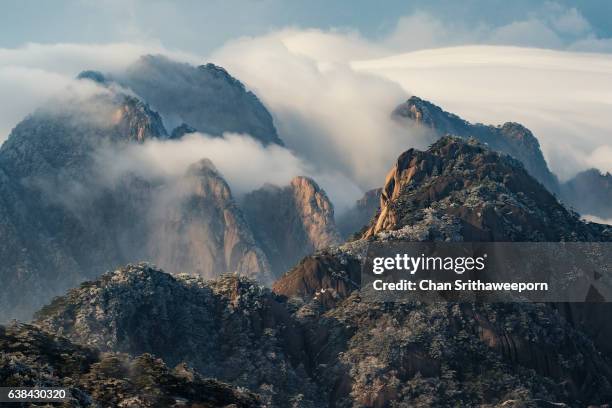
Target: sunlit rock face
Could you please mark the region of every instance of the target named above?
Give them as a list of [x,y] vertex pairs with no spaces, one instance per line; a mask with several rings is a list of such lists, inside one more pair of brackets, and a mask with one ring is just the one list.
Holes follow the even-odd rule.
[[340,242],[339,234],[335,225],[333,206],[326,194],[312,179],[305,177],[294,177],[288,186],[282,187],[267,185],[246,195],[242,201],[242,205],[247,219],[259,243],[270,261],[275,276],[280,276],[304,256],[310,254],[315,251]]

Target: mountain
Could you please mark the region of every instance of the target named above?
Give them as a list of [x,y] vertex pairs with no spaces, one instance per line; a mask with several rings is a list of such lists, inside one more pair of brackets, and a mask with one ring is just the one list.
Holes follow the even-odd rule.
[[71,395],[64,406],[76,407],[109,406],[136,407],[170,407],[181,406],[209,408],[226,406],[246,408],[261,406],[261,401],[257,396],[213,379],[204,378],[183,364],[171,370],[160,360],[147,353],[134,358],[124,354],[114,353],[101,354],[98,350],[77,345],[64,338],[56,336],[31,325],[13,324],[5,327],[0,326],[0,382],[3,386],[22,387],[66,387]]
[[257,240],[270,261],[275,276],[280,276],[304,256],[312,253],[317,250],[340,243],[340,239],[334,220],[334,209],[324,190],[319,187],[314,180],[306,177],[294,177],[288,186],[280,187],[268,184],[259,189],[249,193],[242,199],[241,206]]
[[420,126],[430,129],[439,137],[444,136],[448,134],[465,138],[473,137],[496,151],[508,154],[522,162],[528,172],[552,192],[558,192],[558,180],[550,171],[542,154],[539,143],[531,131],[518,123],[508,122],[500,126],[495,126],[469,123],[458,116],[443,110],[434,104],[418,97],[413,96],[396,108],[391,116],[400,120],[409,120]]
[[366,238],[382,233],[397,235],[418,236],[418,240],[449,239],[456,240],[458,236],[467,241],[543,241],[547,242],[570,241],[600,241],[609,237],[610,230],[595,224],[586,224],[580,220],[578,215],[569,211],[524,169],[521,163],[511,157],[502,155],[487,149],[472,139],[464,142],[456,138],[446,137],[439,140],[426,153],[412,149],[403,153],[387,176],[381,195],[381,210],[364,236]]
[[338,228],[343,237],[347,238],[354,234],[360,235],[359,233],[370,221],[376,214],[379,208],[380,203],[381,189],[377,188],[368,191],[351,207],[344,213],[338,217]]
[[[585,406],[605,403],[612,398],[612,369],[607,305],[500,303],[487,304],[469,303],[378,302],[362,297],[358,290],[364,253],[371,241],[408,240],[568,240],[611,241],[610,227],[584,222],[567,210],[513,158],[492,151],[472,140],[444,137],[424,152],[409,150],[398,157],[381,192],[381,210],[362,237],[338,246],[331,246],[305,258],[273,284],[273,292],[246,278],[227,275],[208,282],[189,275],[172,276],[146,264],[128,265],[72,290],[37,312],[34,324],[45,332],[60,336],[81,347],[114,353],[126,352],[131,360],[146,352],[162,359],[167,366],[185,363],[200,374],[248,389],[272,407],[353,406],[514,406]],[[535,222],[531,217],[542,217],[545,221]]]
[[387,177],[381,198],[381,209],[361,238],[317,253],[303,260],[274,284],[273,290],[301,307],[293,314],[304,328],[315,356],[313,375],[330,396],[330,406],[458,406],[552,406],[556,402],[579,406],[604,403],[612,398],[612,352],[606,339],[611,333],[612,326],[602,319],[611,313],[607,304],[548,304],[502,303],[484,304],[441,302],[429,304],[417,302],[401,303],[382,303],[362,298],[359,291],[361,263],[370,242],[447,240],[454,241],[610,241],[612,229],[606,226],[582,222],[577,215],[567,210],[513,158],[496,153],[472,140],[444,137],[424,152],[411,149],[400,156]]
[[133,216],[139,213],[148,185],[133,179],[119,180],[112,190],[99,181],[95,152],[108,146],[126,146],[146,140],[166,137],[166,133],[157,114],[141,101],[128,96],[101,94],[77,103],[63,103],[41,109],[25,119],[13,129],[8,139],[0,148],[0,230],[2,238],[0,245],[0,275],[4,283],[0,289],[0,320],[15,316],[25,318],[34,310],[52,297],[79,283],[85,277],[91,277],[109,267],[125,262],[132,257],[140,257],[143,251],[131,238],[140,235],[146,226],[141,217]]
[[121,352],[136,356],[146,353],[162,358],[167,365],[172,366],[185,362],[203,375],[248,388],[275,406],[321,406],[320,395],[307,373],[307,352],[300,327],[295,324],[286,306],[278,296],[248,279],[229,275],[209,281],[186,275],[172,276],[146,264],[127,266],[106,274],[96,281],[88,282],[58,298],[37,313],[35,323],[38,327],[65,337],[74,342],[106,352]]
[[256,278],[263,283],[270,283],[272,279],[267,258],[259,248],[238,206],[233,199],[229,186],[216,169],[210,160],[205,159],[190,166],[185,176],[168,188],[173,202],[168,206],[164,199],[153,211],[152,230],[148,239],[149,245],[148,259],[173,272],[184,272],[208,278],[213,278],[224,272],[236,272],[242,275]]
[[587,215],[593,215],[605,219],[612,219],[612,193],[612,176],[609,172],[605,174],[596,169],[590,169],[579,173],[571,179],[561,185],[561,194],[565,201],[582,214]]
[[241,82],[233,77],[223,68],[210,63],[196,67],[186,63],[180,63],[161,56],[148,55],[142,57],[123,73],[110,78],[131,89],[146,101],[164,117],[166,123],[172,127],[185,124],[198,131],[220,137],[224,132],[247,133],[264,144],[284,145],[278,135],[271,115],[255,94],[247,90]]
[[[0,322],[13,318],[28,319],[32,313],[53,297],[80,283],[126,263],[147,260],[159,263],[172,273],[185,272],[210,278],[226,272],[238,272],[269,284],[272,280],[268,259],[259,247],[226,182],[209,160],[195,163],[184,173],[169,178],[154,171],[157,163],[132,165],[129,152],[150,140],[165,140],[192,131],[188,125],[181,126],[169,137],[161,116],[146,102],[109,83],[113,80],[91,70],[80,75],[82,81],[95,81],[97,91],[90,96],[58,98],[30,115],[17,125],[0,149],[0,257],[0,277],[4,283],[0,289]],[[224,87],[241,88],[238,82],[216,74],[215,79],[232,85],[214,86],[217,98],[231,101],[235,92]],[[234,115],[242,115],[239,104]],[[222,92],[229,92],[226,99],[222,98]]]

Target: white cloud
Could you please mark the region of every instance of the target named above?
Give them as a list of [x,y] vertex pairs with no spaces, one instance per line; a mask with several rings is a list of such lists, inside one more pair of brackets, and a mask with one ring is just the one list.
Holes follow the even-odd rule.
[[[354,51],[367,45],[352,34],[330,33],[310,30],[306,33],[294,30],[287,30],[257,38],[248,38],[229,43],[212,56],[212,60],[223,66],[253,89],[271,111],[282,138],[290,148],[326,172],[339,172],[357,181],[363,189],[379,186],[395,158],[403,151],[413,146],[424,147],[431,140],[420,133],[401,128],[390,119],[390,112],[409,96],[398,84],[369,74],[356,71],[341,56],[355,57]],[[368,50],[358,52],[365,55],[380,53],[380,48],[373,46]],[[357,41],[354,47],[346,46],[352,41]]]
[[581,218],[586,221],[595,223],[612,225],[612,219],[606,219],[602,218],[592,215],[585,215]]
[[609,119],[612,114],[612,55],[497,46],[463,46],[459,47],[418,51],[375,60],[353,62],[354,69],[375,74],[400,84],[406,91],[430,100],[448,110],[474,122],[498,124],[508,121],[517,121],[531,129],[538,138],[552,170],[564,178],[570,177],[578,171],[593,166],[603,170],[610,170],[610,147],[612,143],[612,124]]
[[142,144],[131,145],[127,148],[99,150],[96,162],[103,169],[100,173],[105,183],[110,183],[127,173],[133,173],[145,178],[160,178],[168,180],[176,179],[184,174],[189,166],[205,158],[210,159],[229,184],[236,197],[269,183],[281,186],[287,185],[293,177],[304,175],[313,177],[328,193],[340,211],[350,205],[360,197],[361,191],[350,179],[336,172],[325,172],[308,164],[285,148],[275,145],[264,146],[249,135],[225,134],[223,138],[213,137],[199,133],[186,135],[179,140],[149,140]]

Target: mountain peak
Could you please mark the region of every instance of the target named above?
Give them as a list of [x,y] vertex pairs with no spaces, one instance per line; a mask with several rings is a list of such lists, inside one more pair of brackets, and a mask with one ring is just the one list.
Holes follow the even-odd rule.
[[500,126],[495,126],[471,123],[454,114],[445,111],[437,105],[415,96],[413,96],[397,107],[392,113],[392,117],[399,120],[409,120],[432,131],[439,137],[450,135],[466,138],[473,137],[496,151],[508,154],[521,161],[530,174],[547,187],[551,191],[556,193],[559,189],[558,180],[551,172],[548,167],[536,138],[526,127],[514,122],[507,122]]
[[279,137],[271,115],[259,99],[238,80],[232,76],[223,68],[210,63],[196,67],[187,63],[174,61],[162,55],[145,55],[128,68],[125,73],[117,76],[117,81],[122,85],[131,89],[154,107],[160,114],[176,123],[186,123],[195,130],[215,136],[221,136],[226,132],[247,133],[264,144],[284,145]]
[[381,195],[381,210],[363,237],[400,238],[414,240],[523,241],[597,241],[603,239],[601,227],[592,228],[579,220],[578,215],[567,210],[544,187],[528,174],[520,162],[512,157],[494,152],[472,139],[467,140],[455,137],[442,137],[426,151],[411,149],[401,154],[387,176]]

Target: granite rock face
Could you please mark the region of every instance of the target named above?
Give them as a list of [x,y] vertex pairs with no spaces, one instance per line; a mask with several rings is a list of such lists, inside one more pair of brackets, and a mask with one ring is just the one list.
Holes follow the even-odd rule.
[[246,195],[242,200],[242,208],[256,238],[270,261],[275,276],[280,276],[303,257],[323,248],[340,243],[340,238],[334,220],[334,209],[324,190],[319,187],[314,180],[306,177],[294,177],[288,186],[282,187],[267,185]]
[[[610,313],[608,305],[527,304],[393,303],[380,303],[362,298],[356,289],[360,283],[360,270],[369,242],[451,240],[551,241],[555,240],[610,241],[610,227],[580,221],[578,215],[568,211],[513,158],[493,152],[476,142],[448,137],[437,142],[426,152],[410,150],[402,154],[388,176],[381,197],[381,209],[362,238],[324,250],[304,260],[275,283],[272,289],[300,306],[293,315],[306,329],[308,342],[314,354],[313,375],[326,391],[332,406],[544,406],[556,403],[575,405],[602,404],[612,398],[610,348],[602,332],[610,333],[610,325],[601,319]],[[535,216],[548,222],[542,223],[530,218]]]
[[234,272],[257,279],[263,283],[271,283],[272,277],[266,256],[259,248],[240,210],[234,200],[228,185],[218,172],[210,160],[205,159],[191,166],[184,177],[170,187],[174,203],[168,207],[163,201],[153,212],[157,218],[152,220],[153,229],[148,240],[149,258],[167,270],[175,272],[185,272],[207,278],[213,278],[224,272]]
[[381,188],[378,188],[367,191],[362,198],[356,201],[353,207],[338,217],[338,227],[343,237],[347,238],[360,235],[361,230],[368,225],[371,220],[376,214],[379,209],[380,202]]
[[[609,237],[610,229],[600,225],[586,224],[579,219],[578,215],[569,211],[524,169],[521,163],[509,156],[501,155],[486,148],[473,140],[464,141],[458,138],[444,137],[437,142],[426,152],[410,149],[401,155],[387,177],[381,195],[381,209],[363,238],[372,237],[379,233],[401,234],[414,232],[416,228],[435,219],[449,225],[448,231],[438,228],[419,240],[449,239],[454,240],[460,238],[467,241],[600,241],[604,237]],[[449,227],[456,225],[458,230]]]
[[225,132],[244,133],[250,135],[264,144],[283,144],[274,126],[272,117],[256,95],[246,89],[242,83],[233,77],[223,68],[210,63],[197,67],[184,63],[180,63],[161,56],[148,55],[142,57],[122,74],[113,78],[122,85],[130,88],[145,100],[171,124],[179,125],[183,122],[198,131],[219,137]]

